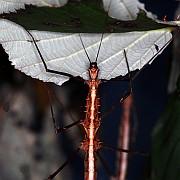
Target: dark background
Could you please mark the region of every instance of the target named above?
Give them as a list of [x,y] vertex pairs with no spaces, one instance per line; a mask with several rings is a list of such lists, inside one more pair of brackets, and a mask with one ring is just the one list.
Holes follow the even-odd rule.
[[[70,132],[66,132],[61,135],[57,136],[54,134],[51,122],[51,118],[49,114],[48,123],[51,127],[47,133],[47,137],[43,139],[40,138],[47,128],[44,124],[47,117],[45,117],[50,110],[48,97],[45,85],[39,81],[26,76],[13,68],[7,59],[7,55],[3,54],[3,49],[1,49],[0,56],[1,61],[0,64],[1,114],[1,123],[2,135],[4,131],[4,122],[11,113],[12,120],[11,122],[15,124],[15,128],[23,127],[29,130],[36,139],[35,141],[36,149],[28,155],[33,158],[39,168],[42,162],[48,164],[50,169],[51,161],[57,158],[57,165],[57,166],[61,165],[68,157],[71,152],[78,147],[79,141],[83,138],[78,129],[75,133],[81,136],[70,138],[75,135],[65,135]],[[164,109],[168,99],[168,95],[167,90],[168,80],[171,64],[173,57],[171,44],[160,56],[156,58],[154,62],[140,73],[138,77],[133,82],[134,106],[135,107],[138,121],[138,125],[136,141],[138,141],[133,148],[134,150],[151,152],[151,132],[157,121],[160,117]],[[65,118],[69,112],[78,120],[83,114],[85,99],[87,92],[87,87],[82,83],[71,81],[60,87],[50,84],[48,84],[52,90],[61,95],[57,95],[66,106],[64,109],[55,103],[53,104],[58,112],[56,118],[57,119]],[[99,94],[102,102],[101,109],[104,113],[115,102],[121,97],[128,88],[128,84],[119,82],[109,82],[101,86]],[[100,132],[101,140],[107,145],[111,145],[116,148],[120,115],[121,110],[118,107],[112,114],[105,119],[104,118]],[[178,6],[178,2],[176,1],[150,0],[152,1],[140,1],[145,3],[145,9],[157,15],[159,19],[163,19],[166,14],[168,20],[172,20],[174,19],[173,15]],[[145,178],[150,170],[150,157],[141,157],[133,156],[130,161],[127,180],[141,180]],[[14,100],[14,98],[16,103],[17,92],[22,93],[26,93],[31,104],[29,107],[34,113],[28,122],[24,122],[17,114],[17,112],[12,112]],[[16,175],[12,178],[6,173],[14,169],[19,169],[19,172],[23,174],[22,179],[32,179],[33,170],[31,170],[31,165],[17,163],[10,165],[11,168],[3,168],[0,173],[4,179],[15,179]],[[69,163],[68,169],[70,169],[73,179],[83,179],[83,157],[82,154]],[[51,144],[47,147],[44,142],[51,136],[54,138],[58,137],[56,143],[57,149],[63,149],[64,160],[57,155],[57,157],[53,153],[52,159],[47,158],[47,153],[53,149],[55,145]],[[115,152],[109,152],[101,151],[104,159],[112,171],[115,169]],[[104,180],[109,179],[107,173],[100,167],[98,179]],[[41,178],[45,178],[55,169],[43,172]],[[11,134],[12,132],[7,128],[5,132]],[[61,179],[69,179],[67,176]],[[22,107],[21,112],[25,111]],[[73,144],[74,139],[77,143]],[[1,161],[1,166],[4,161]],[[9,165],[3,165],[9,167]]]

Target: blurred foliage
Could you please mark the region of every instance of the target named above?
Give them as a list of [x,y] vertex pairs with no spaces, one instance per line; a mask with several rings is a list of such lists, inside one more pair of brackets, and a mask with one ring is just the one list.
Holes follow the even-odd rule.
[[[72,85],[70,89],[66,83],[62,88],[51,83],[45,83],[27,76],[12,67],[7,59],[8,57],[0,46],[0,60],[1,58],[0,67],[0,147],[0,179],[15,180],[38,180],[46,178],[63,164],[68,158],[71,153],[71,150],[77,148],[79,144],[77,138],[79,134],[78,129],[73,127],[71,131],[60,136],[56,135],[53,128],[52,116],[50,111],[49,100],[47,93],[47,87],[53,92],[57,93],[57,97],[61,103],[66,105],[64,109],[57,103],[55,98],[52,99],[52,103],[56,119],[63,126],[71,123],[72,119],[68,114],[72,114],[76,119],[78,110],[73,108],[73,102],[83,103],[70,97],[71,91],[76,90]],[[54,180],[65,179],[72,179],[73,173],[77,169],[73,167],[75,163],[71,162],[71,167],[66,167]],[[80,162],[81,154],[76,155],[79,159],[78,163]],[[80,165],[82,172],[84,168]],[[69,98],[71,98],[71,104],[70,102]],[[75,97],[78,97],[77,93]]]
[[153,132],[153,141],[152,162],[152,180],[176,180],[180,179],[180,76],[177,83],[177,88],[176,90],[171,96],[164,112],[160,120],[156,126]]

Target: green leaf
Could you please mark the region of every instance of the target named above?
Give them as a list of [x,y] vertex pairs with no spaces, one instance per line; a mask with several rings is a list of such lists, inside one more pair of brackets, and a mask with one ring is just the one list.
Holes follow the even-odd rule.
[[180,79],[178,80],[176,92],[172,95],[166,108],[161,120],[159,122],[154,130],[153,135],[153,141],[152,162],[152,180],[176,180],[180,179]]
[[26,6],[26,10],[17,10],[17,13],[13,13],[5,14],[1,15],[1,17],[8,19],[22,26],[26,29],[29,30],[50,31],[54,32],[77,33],[92,33],[113,32],[118,33],[134,31],[143,31],[159,29],[167,27],[169,25],[163,25],[155,22],[151,19],[147,17],[145,12],[141,10],[138,15],[137,19],[132,21],[123,21],[112,18],[108,16],[103,7],[101,3],[97,3],[100,1],[92,0],[85,0],[79,3],[75,2],[70,2],[66,5],[62,7],[57,8],[51,7],[46,7]]

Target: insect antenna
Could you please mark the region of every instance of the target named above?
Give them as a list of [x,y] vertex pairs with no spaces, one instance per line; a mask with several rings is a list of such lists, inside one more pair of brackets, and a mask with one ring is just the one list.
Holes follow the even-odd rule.
[[89,61],[90,64],[91,62],[90,57],[89,56],[84,45],[83,40],[82,42],[82,38],[80,34],[81,33],[78,33],[80,40],[84,50]]
[[[97,63],[98,58],[100,51],[102,43],[103,37],[104,37],[105,29],[105,25],[104,27],[104,32],[102,32],[102,33],[99,46],[98,49],[98,50],[95,61]],[[105,23],[108,17],[108,15],[112,2],[111,0],[110,3],[109,2],[107,13],[105,17],[104,23]]]
[[100,42],[97,54],[95,62],[97,63],[97,61],[101,47],[104,34],[104,31],[101,36]]
[[[99,54],[102,42],[104,34],[104,31],[101,36],[100,43],[98,49],[98,50],[95,61],[97,64],[97,61]],[[91,61],[86,49],[82,40],[82,38],[80,34],[78,34],[80,38],[81,43],[85,52],[90,63],[91,63]]]
[[[104,25],[104,29],[101,36],[100,42],[97,53],[95,60],[96,64],[97,62],[100,51],[102,43],[102,42],[104,35],[105,31],[105,27]],[[79,32],[78,36],[79,35],[81,43],[85,52],[90,63],[91,63],[90,57],[89,56],[84,45],[83,40],[82,42],[82,38]],[[111,0],[108,6],[107,15],[105,16],[104,23],[105,23],[108,17],[108,13],[110,9],[112,1]]]

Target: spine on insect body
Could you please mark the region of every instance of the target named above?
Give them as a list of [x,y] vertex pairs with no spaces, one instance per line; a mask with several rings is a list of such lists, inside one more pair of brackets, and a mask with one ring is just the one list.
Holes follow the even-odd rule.
[[85,168],[84,173],[84,180],[96,180],[97,178],[97,167],[96,152],[100,147],[100,142],[97,137],[96,134],[98,129],[100,125],[100,121],[98,117],[99,111],[99,99],[97,95],[98,85],[99,87],[100,82],[98,79],[94,78],[95,79],[90,79],[90,80],[86,82],[89,86],[89,92],[86,101],[86,113],[85,118],[82,124],[86,133],[85,136],[85,137],[81,145],[81,150],[82,148],[85,152],[85,159],[84,164]]

